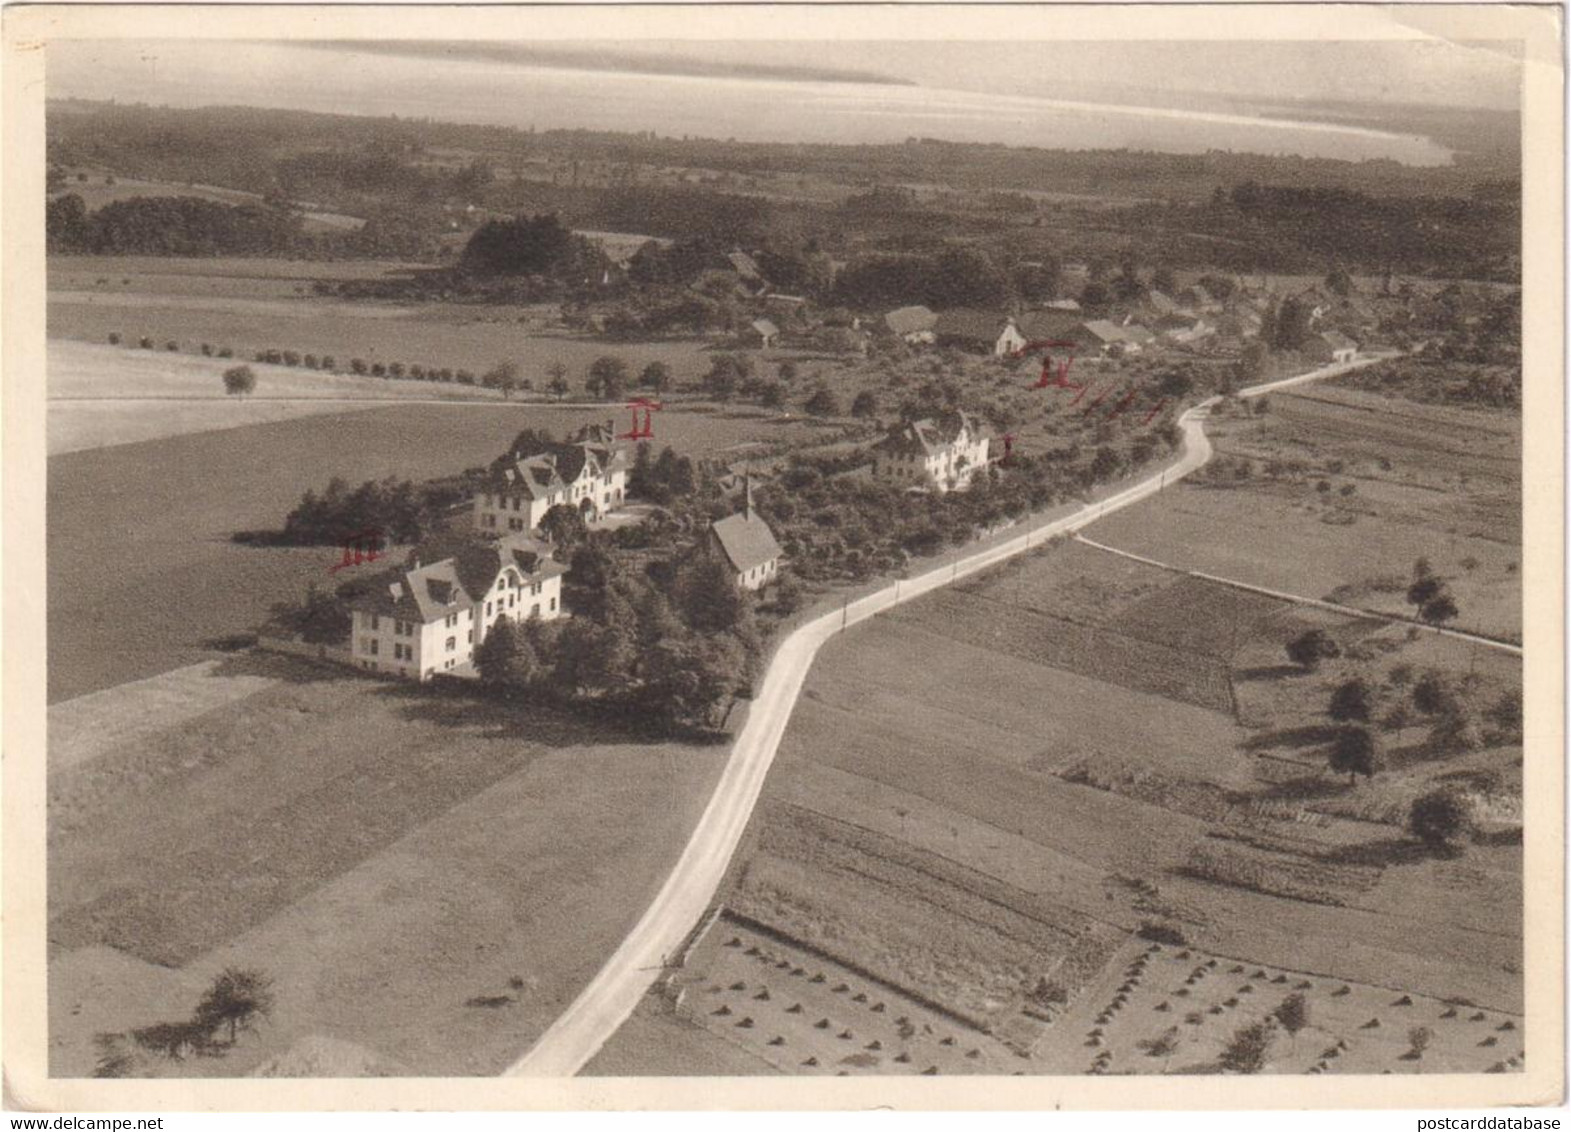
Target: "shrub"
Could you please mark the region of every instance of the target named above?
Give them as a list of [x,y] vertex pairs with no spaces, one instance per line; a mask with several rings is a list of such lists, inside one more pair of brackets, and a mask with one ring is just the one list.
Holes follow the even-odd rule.
[[142,337],[139,342],[140,347],[144,349],[151,350],[155,348],[155,341],[150,337]]
[[465,369],[460,369],[456,371],[455,378],[458,383],[466,385],[475,385],[475,376],[472,372]]
[[118,333],[112,332],[108,336],[108,342],[112,345],[119,345],[121,341],[121,337]]
[[1470,833],[1473,825],[1471,805],[1467,797],[1454,787],[1444,787],[1422,795],[1412,802],[1408,817],[1408,829],[1410,833],[1432,849],[1442,850],[1451,848],[1452,844]]
[[439,380],[443,382],[451,382],[453,379],[453,369],[444,366],[439,372]]
[[1139,938],[1152,942],[1175,946],[1186,946],[1188,941],[1182,930],[1175,926],[1154,921],[1144,921],[1136,933]]
[[403,379],[406,371],[404,364],[400,362],[394,362],[388,364],[388,375],[394,379]]
[[209,357],[213,356],[214,351],[212,346],[208,343],[201,343],[200,349],[203,356]]
[[265,351],[264,359],[267,363],[277,365],[283,363],[284,359],[283,353],[276,349],[269,349]]
[[314,370],[318,368],[319,364],[318,358],[313,354],[308,353],[303,356],[302,360],[305,367]]
[[386,367],[382,363],[378,362],[372,364],[370,370],[371,375],[377,377],[385,377],[387,373]]
[[227,346],[223,346],[217,352],[217,357],[221,359],[231,359],[234,355],[233,349]]
[[1270,1021],[1258,1021],[1238,1029],[1224,1048],[1217,1062],[1225,1070],[1242,1074],[1257,1074],[1265,1065],[1274,1034]]
[[336,361],[333,355],[323,355],[321,359],[321,369],[328,372],[336,372]]
[[350,364],[352,372],[358,375],[365,375],[368,371],[367,363],[363,359],[357,358],[353,358]]
[[165,344],[166,350],[170,352],[177,352],[179,348],[178,342],[174,340],[168,340]]
[[245,394],[253,392],[256,386],[256,376],[249,366],[239,364],[224,371],[223,378],[226,392],[232,395]]
[[297,367],[301,361],[301,357],[298,352],[291,350],[285,350],[282,355],[283,362],[286,366]]
[[425,367],[419,364],[412,364],[409,368],[409,375],[412,380],[425,380],[427,375]]

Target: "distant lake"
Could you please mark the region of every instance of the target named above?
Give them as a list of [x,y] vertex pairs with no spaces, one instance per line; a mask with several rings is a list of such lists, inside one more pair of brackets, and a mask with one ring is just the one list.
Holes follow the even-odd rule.
[[451,59],[420,59],[268,44],[219,45],[168,41],[152,44],[50,43],[49,95],[185,106],[236,104],[539,128],[584,128],[770,142],[889,143],[912,137],[1062,149],[1136,149],[1185,154],[1221,150],[1357,160],[1382,158],[1425,167],[1449,163],[1451,151],[1427,139],[1338,124],[1150,107],[1123,106],[896,85],[639,74],[507,65]]

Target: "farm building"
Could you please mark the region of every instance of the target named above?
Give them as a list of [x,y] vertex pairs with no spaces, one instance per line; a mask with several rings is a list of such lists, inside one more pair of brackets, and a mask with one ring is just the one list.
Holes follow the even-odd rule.
[[936,340],[941,345],[951,345],[964,350],[1001,356],[1016,352],[1027,342],[1012,317],[971,309],[954,309],[939,313],[934,329]]
[[769,349],[775,344],[780,332],[778,327],[772,320],[761,318],[750,322],[748,338],[749,343],[763,349]]
[[567,442],[528,452],[514,450],[494,465],[489,478],[472,500],[474,530],[485,534],[505,532],[524,533],[534,531],[551,507],[564,503],[577,508],[587,522],[595,521],[624,503],[628,460],[625,447],[616,437],[614,422],[608,421],[603,425],[588,425]]
[[1154,337],[1149,330],[1137,323],[1120,325],[1104,319],[1081,322],[1079,329],[1079,337],[1088,351],[1107,354],[1118,353],[1136,353],[1151,342]]
[[884,327],[891,334],[911,344],[931,344],[936,340],[935,329],[939,317],[931,310],[923,305],[911,305],[898,308],[885,314],[883,320]]
[[350,662],[364,670],[423,680],[442,673],[468,674],[475,650],[491,626],[503,618],[519,623],[533,616],[546,621],[560,616],[560,582],[567,568],[551,559],[547,549],[526,538],[513,536],[490,543],[477,541],[434,543],[412,550],[406,563],[371,579],[348,602],[351,614]]
[[1075,310],[1062,309],[1053,307],[1027,312],[1018,317],[1015,324],[1027,342],[1079,342],[1076,333],[1083,323],[1083,316],[1077,313],[1078,303]]
[[1358,351],[1358,343],[1339,331],[1331,330],[1312,336],[1308,342],[1307,349],[1311,357],[1320,361],[1339,364],[1353,361]]
[[765,586],[777,576],[781,551],[771,529],[754,507],[751,478],[744,481],[744,507],[742,511],[713,522],[710,526],[711,550],[721,556],[735,574],[736,584],[744,589],[755,590]]
[[959,410],[941,414],[933,419],[923,419],[894,426],[886,437],[874,446],[872,467],[874,478],[940,492],[965,489],[976,471],[987,467],[989,440],[965,413]]

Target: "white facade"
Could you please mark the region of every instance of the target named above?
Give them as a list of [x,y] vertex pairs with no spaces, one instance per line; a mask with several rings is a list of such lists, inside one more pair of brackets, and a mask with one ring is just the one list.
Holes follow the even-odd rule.
[[987,465],[990,439],[963,425],[951,441],[925,447],[915,444],[881,447],[875,450],[872,468],[874,477],[879,480],[942,492],[966,489],[975,474]]
[[487,631],[502,617],[520,623],[534,616],[547,621],[561,616],[561,573],[553,573],[533,582],[512,564],[505,565],[483,597],[472,601],[463,592],[435,619],[427,622],[362,610],[353,610],[350,647],[352,662],[364,670],[423,680],[471,662]]
[[474,530],[484,533],[527,533],[535,530],[552,506],[565,503],[578,509],[587,522],[595,522],[625,502],[626,472],[620,468],[600,474],[593,474],[587,462],[576,480],[570,483],[558,480],[550,487],[503,486],[493,483],[474,496],[472,513]]

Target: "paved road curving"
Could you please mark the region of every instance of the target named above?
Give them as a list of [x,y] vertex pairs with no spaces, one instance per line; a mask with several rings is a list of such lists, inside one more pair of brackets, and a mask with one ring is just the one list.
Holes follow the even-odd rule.
[[[805,678],[819,647],[842,629],[1037,546],[1054,535],[1071,533],[1114,511],[1139,501],[1206,464],[1213,451],[1202,425],[1218,398],[1212,398],[1183,413],[1178,422],[1183,434],[1179,458],[1141,481],[1096,502],[954,562],[883,588],[799,627],[781,643],[764,678],[720,780],[683,853],[648,910],[590,983],[524,1056],[502,1074],[509,1077],[565,1077],[575,1075],[629,1017],[671,956],[709,907],[748,822]],[[1344,372],[1377,359],[1326,367],[1242,391],[1239,396],[1258,396],[1277,388]]]

